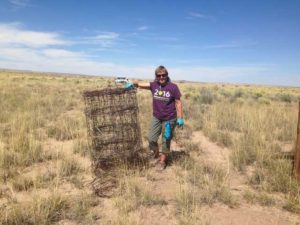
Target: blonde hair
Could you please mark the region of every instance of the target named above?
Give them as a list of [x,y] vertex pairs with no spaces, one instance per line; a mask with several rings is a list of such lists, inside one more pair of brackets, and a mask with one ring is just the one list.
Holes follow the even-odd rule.
[[164,72],[168,77],[168,72],[166,68],[163,66],[162,65],[158,66],[155,70],[155,74],[157,77],[158,72]]

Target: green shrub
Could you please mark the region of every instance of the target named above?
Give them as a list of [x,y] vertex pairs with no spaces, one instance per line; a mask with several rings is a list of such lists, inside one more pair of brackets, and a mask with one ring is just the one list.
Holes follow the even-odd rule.
[[197,100],[201,103],[204,104],[212,104],[214,102],[214,98],[215,98],[212,91],[209,89],[205,87],[203,87],[202,89],[201,87],[200,94],[200,95]]

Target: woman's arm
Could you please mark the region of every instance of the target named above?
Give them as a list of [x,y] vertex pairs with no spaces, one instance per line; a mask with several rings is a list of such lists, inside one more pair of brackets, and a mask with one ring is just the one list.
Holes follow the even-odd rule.
[[175,103],[177,112],[177,118],[183,118],[183,108],[182,103],[180,99],[176,100],[175,99]]
[[134,81],[133,83],[135,87],[145,89],[150,89],[150,83],[142,82]]

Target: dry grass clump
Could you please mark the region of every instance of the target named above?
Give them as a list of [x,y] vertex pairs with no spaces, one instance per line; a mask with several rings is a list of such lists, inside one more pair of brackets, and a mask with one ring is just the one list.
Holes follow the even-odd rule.
[[215,97],[212,90],[209,89],[205,87],[202,87],[200,90],[200,95],[193,99],[196,101],[200,103],[201,104],[213,104],[214,100],[215,102]]
[[[299,214],[300,212],[300,208],[299,197],[295,197],[295,195],[290,195],[289,194],[288,199],[286,203],[286,204],[282,207],[288,211]],[[299,193],[298,194],[299,196]]]
[[18,224],[30,225],[34,224],[39,225],[43,225],[52,224],[60,220],[65,219],[77,221],[81,221],[88,220],[89,208],[96,205],[98,203],[88,195],[83,195],[78,197],[74,197],[53,192],[49,196],[45,197],[36,196],[32,202],[23,202],[25,203],[16,202],[12,204],[0,212],[0,224],[13,225],[20,225]]
[[123,214],[127,214],[135,210],[141,206],[150,207],[148,206],[161,205],[165,205],[166,203],[162,198],[152,193],[151,190],[147,189],[147,187],[141,185],[137,178],[137,175],[127,173],[130,171],[124,171],[124,176],[120,178],[119,186],[115,200],[115,204],[118,208],[122,215]]
[[222,146],[229,147],[231,147],[233,144],[232,137],[229,131],[212,130],[210,129],[206,131],[206,135],[208,135],[209,136],[211,141],[215,142]]
[[177,181],[178,185],[176,187],[176,199],[177,219],[179,224],[189,225],[192,224],[210,224],[210,222],[206,215],[201,212],[201,207],[204,205],[212,205],[216,202],[221,202],[230,206],[235,206],[236,204],[231,195],[227,186],[223,172],[215,167],[196,162],[193,158],[186,157],[178,162],[181,168],[177,168]]
[[109,218],[111,219],[104,220],[103,224],[116,225],[135,225],[139,224],[139,222],[136,217],[137,216],[131,215],[118,215],[118,217],[114,218]]
[[259,190],[271,193],[278,192],[284,193],[286,197],[286,201],[283,206],[283,208],[293,212],[299,212],[300,202],[300,186],[298,182],[291,176],[292,166],[290,159],[278,159],[276,160],[270,161],[260,167],[256,168],[253,174],[249,179],[250,184]]
[[20,176],[15,177],[13,181],[12,182],[12,186],[15,191],[27,191],[32,188],[33,188],[35,184],[35,179],[33,177],[18,175]]
[[178,171],[179,177],[186,177],[182,182],[186,185],[190,191],[187,192],[192,193],[191,200],[193,203],[199,206],[203,204],[211,205],[217,202],[221,202],[232,207],[236,205],[237,203],[230,192],[227,180],[227,176],[223,169],[215,165],[211,165],[203,161],[195,163],[194,159],[186,157],[179,162],[185,172]]
[[297,100],[298,99],[290,94],[284,93],[278,93],[280,94],[276,94],[274,97],[274,100],[276,100],[284,102],[290,103]]
[[176,201],[177,207],[177,214],[178,224],[183,225],[194,225],[192,224],[206,225],[210,224],[210,222],[200,210],[200,208],[197,204],[194,198],[194,194],[190,189],[184,182],[185,181],[180,181],[180,184],[177,191]]
[[226,178],[223,170],[219,168],[215,167],[212,168],[208,166],[204,166],[201,172],[197,171],[194,176],[193,178],[190,178],[190,182],[201,189],[201,195],[199,192],[199,197],[197,197],[201,203],[209,204],[210,205],[216,202],[217,201],[219,201],[223,203],[232,207],[236,205],[236,203],[231,193],[230,192],[228,185],[226,182]]
[[60,195],[54,195],[50,197],[42,199],[38,198],[32,202],[22,205],[18,203],[13,204],[7,209],[1,212],[1,224],[13,225],[22,224],[26,225],[37,224],[50,224],[59,220],[65,217],[64,212],[70,207],[66,199]]
[[54,138],[59,141],[71,140],[72,139],[77,139],[82,136],[86,137],[85,126],[85,120],[83,116],[83,114],[79,114],[76,112],[72,112],[72,110],[67,114],[62,114],[59,116],[53,121],[47,125],[47,134],[49,138]]
[[272,206],[276,204],[276,200],[271,195],[264,192],[261,192],[257,193],[247,189],[244,193],[243,196],[244,198],[247,202],[252,204],[257,203],[263,206]]
[[91,152],[91,148],[88,143],[87,141],[87,137],[83,138],[78,138],[74,140],[74,144],[73,151],[74,154],[78,154],[84,157],[89,155]]
[[6,142],[0,149],[0,165],[1,171],[0,173],[2,182],[10,178],[13,177],[18,167],[24,168],[31,165],[35,163],[44,161],[46,157],[43,152],[40,142],[35,139],[28,129],[26,125],[23,124],[19,126],[17,125],[12,127],[8,135],[3,138]]
[[190,141],[186,140],[180,142],[180,146],[182,146],[185,152],[188,152],[186,153],[194,151],[195,152],[200,152],[199,145]]
[[73,157],[65,157],[61,162],[60,160],[59,171],[58,173],[60,177],[64,177],[68,178],[72,176],[75,176],[83,170],[77,160]]
[[106,224],[124,225],[127,224],[139,224],[141,218],[137,217],[142,206],[143,208],[160,207],[166,205],[167,203],[164,199],[153,192],[150,188],[151,187],[146,185],[141,182],[141,174],[139,171],[126,168],[122,168],[118,173],[118,186],[112,198],[113,207],[107,210],[109,211],[103,214],[110,213],[109,215],[103,217],[103,223]]

